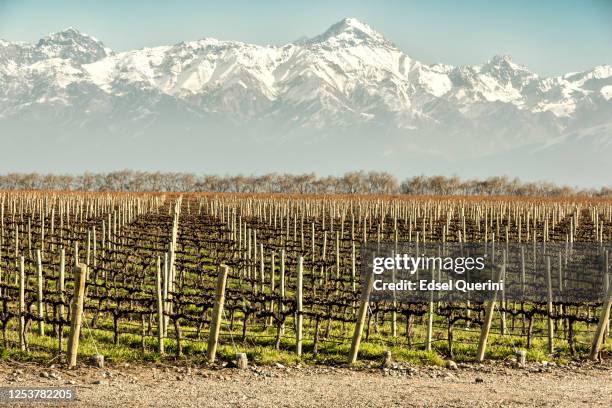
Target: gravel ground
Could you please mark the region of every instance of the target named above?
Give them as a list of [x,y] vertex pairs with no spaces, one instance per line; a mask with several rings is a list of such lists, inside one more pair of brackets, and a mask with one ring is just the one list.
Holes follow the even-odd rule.
[[157,365],[120,365],[103,368],[85,367],[69,370],[60,365],[53,366],[0,362],[0,381],[4,387],[52,387],[61,386],[75,388],[78,401],[62,404],[69,407],[334,407],[497,407],[501,406],[558,407],[612,407],[612,361],[603,364],[575,363],[562,367],[551,364],[534,364],[522,369],[512,367],[511,363],[498,363],[483,365],[460,365],[449,368],[393,365],[390,369],[369,368],[358,370],[329,367],[285,367],[280,365],[269,367],[251,367],[246,370],[223,367],[194,367]]

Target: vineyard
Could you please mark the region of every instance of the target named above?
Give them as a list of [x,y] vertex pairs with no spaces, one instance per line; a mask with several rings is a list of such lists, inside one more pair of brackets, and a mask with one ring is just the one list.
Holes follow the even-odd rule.
[[604,273],[609,273],[608,254],[612,240],[612,201],[606,199],[413,197],[328,195],[194,194],[0,192],[0,321],[2,332],[0,347],[5,358],[52,360],[72,347],[71,327],[78,321],[77,346],[80,359],[100,354],[112,361],[180,358],[233,360],[239,352],[260,363],[305,361],[331,364],[348,362],[358,323],[362,316],[359,361],[380,360],[389,350],[395,359],[440,364],[446,359],[469,362],[477,358],[479,338],[488,313],[492,316],[486,359],[514,358],[517,349],[526,349],[529,360],[582,358],[592,354],[593,338],[601,336],[600,356],[610,354],[609,321],[601,322],[610,303],[585,302],[581,304],[496,302],[487,314],[487,303],[444,303],[363,302],[360,272],[362,247],[367,242],[512,243],[529,246],[536,242],[597,244],[605,258]]

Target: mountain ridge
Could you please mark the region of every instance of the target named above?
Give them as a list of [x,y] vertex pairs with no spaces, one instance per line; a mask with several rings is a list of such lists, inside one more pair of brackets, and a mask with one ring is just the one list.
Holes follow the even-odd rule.
[[372,27],[354,18],[345,18],[320,35],[280,46],[266,46],[210,38],[120,52],[113,51],[100,40],[72,28],[53,33],[33,44],[0,40],[0,128],[27,130],[35,122],[53,127],[42,131],[68,138],[82,138],[81,133],[102,135],[113,140],[160,138],[157,128],[164,128],[190,142],[196,137],[209,138],[230,132],[238,137],[271,141],[278,144],[328,142],[338,134],[353,133],[358,141],[376,136],[386,150],[393,149],[388,143],[397,143],[418,151],[430,151],[456,161],[501,154],[530,146],[534,149],[582,129],[598,129],[607,133],[612,115],[612,65],[601,65],[589,70],[548,77],[538,75],[506,55],[496,55],[479,65],[426,64],[410,57]]

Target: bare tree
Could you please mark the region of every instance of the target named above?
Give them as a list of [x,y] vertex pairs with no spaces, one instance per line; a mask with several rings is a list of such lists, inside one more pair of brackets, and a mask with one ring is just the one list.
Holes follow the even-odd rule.
[[366,173],[362,171],[348,172],[341,176],[317,177],[314,172],[294,175],[271,173],[255,176],[236,175],[232,176],[206,175],[200,176],[190,173],[169,173],[123,170],[107,173],[95,173],[87,172],[80,175],[64,175],[29,173],[11,173],[0,175],[0,189],[30,189],[100,191],[173,191],[184,192],[195,191],[252,193],[347,194],[366,194],[457,195],[507,195],[530,196],[569,196],[574,195],[612,197],[612,186],[606,186],[599,189],[583,189],[567,186],[559,186],[549,182],[521,182],[518,178],[511,179],[506,176],[496,176],[481,180],[462,180],[457,177],[429,176],[420,175],[405,179],[400,185],[395,177],[389,173],[372,171]]

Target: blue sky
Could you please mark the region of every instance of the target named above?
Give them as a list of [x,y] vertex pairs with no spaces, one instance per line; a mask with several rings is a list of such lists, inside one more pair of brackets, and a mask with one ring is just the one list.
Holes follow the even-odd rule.
[[0,38],[33,42],[47,34],[71,26],[98,38],[117,51],[209,37],[263,44],[280,45],[304,36],[314,36],[344,17],[355,17],[371,25],[412,57],[428,63],[470,64],[481,63],[495,54],[510,54],[518,62],[541,74],[556,74],[587,69],[595,65],[612,64],[612,0],[540,0],[488,1],[482,0],[394,1],[390,0],[368,1],[290,1],[254,0],[212,1],[112,1],[0,0]]

